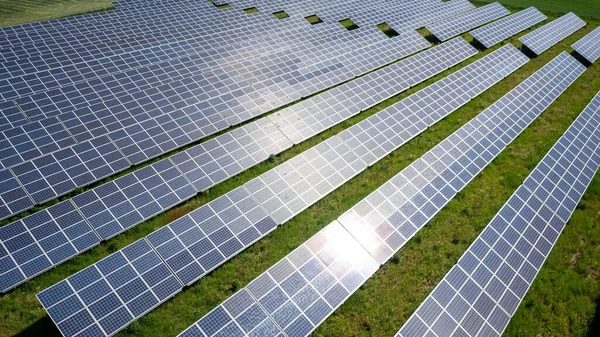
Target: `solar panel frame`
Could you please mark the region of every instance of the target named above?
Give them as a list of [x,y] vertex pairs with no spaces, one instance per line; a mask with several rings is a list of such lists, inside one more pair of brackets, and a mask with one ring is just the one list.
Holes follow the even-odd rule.
[[572,12],[570,12],[551,22],[519,38],[523,45],[532,51],[537,55],[539,55],[578,30],[588,24]]
[[588,61],[592,64],[600,58],[600,28],[596,28],[591,32],[584,37],[573,44],[572,47],[575,51],[581,55]]

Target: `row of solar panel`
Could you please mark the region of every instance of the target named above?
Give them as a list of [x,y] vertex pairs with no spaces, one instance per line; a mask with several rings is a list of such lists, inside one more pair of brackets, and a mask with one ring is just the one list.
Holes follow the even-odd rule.
[[[442,207],[496,156],[586,69],[568,54],[563,53],[496,103],[400,173],[379,189],[253,281],[245,288],[202,318],[179,336],[215,336],[226,335],[251,336],[306,336],[340,305],[354,291],[365,282],[390,255],[378,248],[382,236],[395,252]],[[333,240],[328,233],[335,233],[340,236],[339,241]],[[530,85],[536,85],[539,90],[529,90]],[[517,125],[512,130],[506,124]],[[253,321],[250,317],[262,317]],[[420,337],[426,334],[413,334]],[[450,336],[445,333],[439,336]]]
[[[163,117],[128,126],[125,130],[112,132],[109,137],[103,136],[69,147],[70,143],[63,139],[57,144],[48,144],[41,149],[50,153],[42,157],[37,143],[50,140],[49,135],[42,133],[40,128],[37,133],[27,133],[23,127],[20,133],[4,141],[12,150],[12,156],[8,150],[3,151],[6,156],[4,163],[24,161],[30,156],[37,159],[30,160],[3,171],[3,180],[18,179],[12,184],[3,185],[1,196],[3,203],[2,218],[12,215],[57,196],[64,194],[126,168],[133,164],[139,163],[226,128],[229,126],[218,114],[205,117],[199,112],[190,111],[189,115],[175,112]],[[406,44],[395,53],[394,57],[403,57],[430,45],[414,32],[414,41],[407,37]],[[435,60],[443,60],[445,46],[426,53],[426,55],[437,55]],[[379,63],[371,63],[371,68],[389,60],[381,57]],[[445,61],[446,68],[455,63]],[[66,132],[54,132],[57,137]],[[247,147],[257,143],[249,141]],[[238,147],[230,149],[230,153],[236,151]],[[367,67],[357,71],[368,71]],[[120,122],[126,122],[123,115]],[[24,186],[19,188],[19,181]],[[375,54],[372,59],[378,59]],[[115,120],[110,118],[107,122]]]
[[[262,135],[266,135],[271,141],[252,141],[250,137],[240,133],[226,134],[208,142],[176,155],[172,158],[163,160],[147,168],[130,174],[78,196],[73,199],[74,204],[79,207],[90,223],[92,228],[96,228],[101,238],[108,238],[138,223],[144,219],[173,205],[152,202],[161,195],[151,193],[147,190],[157,187],[158,183],[152,180],[146,185],[137,182],[147,178],[149,169],[152,174],[153,166],[161,168],[153,170],[160,172],[169,172],[169,180],[177,183],[171,185],[184,192],[184,197],[189,197],[190,186],[181,182],[190,181],[195,190],[202,190],[239,170],[240,165],[246,168],[264,159],[271,153],[278,153],[292,144],[266,119],[262,119],[242,128]],[[466,41],[460,39],[458,43],[452,42],[425,52],[430,62],[439,63],[444,54],[451,52],[455,57],[445,60],[447,68],[477,53]],[[4,282],[1,288],[8,289],[47,269],[48,263],[38,268],[23,267],[23,276],[17,270],[11,272],[21,277],[7,277],[8,270],[14,270],[15,265],[2,271]],[[42,250],[37,249],[36,254],[19,254],[23,246],[15,246],[17,249],[8,249],[11,254],[29,257],[27,259],[19,258],[16,265],[27,264],[42,255]],[[7,234],[4,241],[19,236],[8,230],[13,227],[25,230],[20,220],[6,227]],[[37,236],[35,240],[40,241],[57,233],[47,230],[42,236]],[[429,71],[431,64],[423,63],[414,71]],[[176,203],[182,199],[170,197],[165,200]],[[176,172],[183,172],[184,179],[174,179],[179,177]],[[62,262],[54,260],[52,265]],[[442,66],[437,72],[446,69]]]
[[[285,102],[289,102],[383,65],[388,62],[422,49],[430,45],[418,34],[414,32],[380,45],[370,46],[349,54],[334,63],[324,62],[328,69],[309,73],[299,72],[294,76],[283,75],[270,80],[262,81],[263,85],[272,84],[268,87],[263,87],[260,94],[249,88],[235,87],[233,93],[224,88],[216,88],[208,81],[201,77],[194,81],[179,81],[172,85],[166,85],[153,88],[144,77],[140,79],[147,89],[143,92],[130,92],[117,85],[112,91],[117,91],[119,96],[106,89],[104,102],[95,101],[85,102],[89,92],[61,95],[63,99],[72,95],[72,102],[77,103],[81,109],[42,119],[2,132],[0,138],[6,138],[2,146],[2,166],[9,167],[88,139],[101,136],[143,122],[177,119],[183,116],[200,118],[212,115],[212,124],[223,123],[223,128],[255,116]],[[379,52],[388,48],[396,53],[388,58],[378,58]],[[65,101],[54,103],[54,111],[68,110]],[[9,109],[14,115],[24,117],[17,107]],[[271,105],[266,103],[263,98],[270,98]],[[278,80],[279,84],[273,84],[273,80]],[[207,93],[202,87],[210,89]],[[282,91],[283,95],[275,96]],[[272,96],[276,97],[279,101],[274,100]],[[208,126],[200,125],[201,129]]]
[[[147,239],[184,284],[190,284],[247,246],[275,228],[276,224],[283,223],[367,167],[363,159],[372,160],[368,155],[356,154],[340,137],[336,136],[251,181],[239,188],[149,235]],[[455,76],[424,89],[423,100],[428,101],[437,93],[445,97],[457,97],[457,92],[452,89],[457,87],[471,90],[464,100],[449,101],[439,114],[450,113],[470,100],[469,94],[476,95],[521,66],[527,59],[511,46],[507,46],[458,71]],[[420,129],[405,123],[393,126],[394,130],[406,129],[400,134],[421,133],[432,119],[423,116],[428,107],[423,107],[406,116],[405,122],[411,120],[416,123],[418,118],[423,118]],[[393,106],[362,122],[364,126],[372,125],[374,120],[385,120],[384,116],[402,115],[397,112],[398,107]],[[63,318],[56,321],[63,333],[70,335],[66,328],[74,318]],[[369,148],[373,140],[364,138],[363,148]],[[414,100],[413,95],[402,102],[408,106]],[[390,146],[399,147],[404,141],[396,142]],[[348,287],[355,281],[349,276]],[[415,108],[422,105],[415,98]],[[376,128],[369,132],[375,137]],[[56,288],[49,288],[48,293],[54,292]],[[473,78],[473,74],[480,73],[480,77]],[[80,330],[92,327],[80,326]],[[91,315],[86,312],[76,315]],[[382,130],[381,135],[385,136],[386,132]],[[411,134],[406,140],[415,136]],[[62,308],[62,304],[54,304]]]
[[[232,41],[245,41],[243,40],[239,40],[238,35],[245,36],[251,32],[253,32],[253,36],[259,37],[258,33],[262,32],[264,34],[276,31],[282,30],[299,29],[299,30],[290,32],[288,39],[291,37],[296,38],[305,34],[299,34],[304,31],[316,33],[317,32],[319,34],[313,34],[314,37],[326,36],[334,34],[338,35],[344,33],[349,33],[338,24],[333,24],[327,23],[313,27],[307,24],[299,26],[295,24],[302,22],[302,21],[295,20],[293,25],[276,22],[268,22],[276,19],[270,17],[262,21],[250,18],[246,18],[247,24],[241,25],[237,21],[233,23],[233,27],[228,26],[230,33],[225,39],[221,37],[211,35],[199,41],[206,41],[208,42],[212,40],[221,41],[227,41],[230,46]],[[66,47],[70,44],[74,43],[71,38],[63,43],[68,45],[64,46],[56,50],[61,56],[60,60],[56,60],[52,55],[46,52],[42,55],[38,55],[34,54],[39,52],[44,49],[39,46],[34,48],[30,47],[31,51],[35,57],[35,64],[21,62],[28,60],[21,58],[18,63],[9,63],[6,65],[11,65],[14,69],[15,74],[31,73],[31,71],[36,71],[36,65],[42,69],[46,70],[48,67],[48,63],[54,67],[61,62],[62,65],[71,65],[81,59],[82,56],[77,53],[82,52],[81,47],[74,46],[68,50],[74,49],[72,51],[68,51]],[[84,49],[91,48],[105,50],[109,47],[103,47],[102,44],[98,45],[98,43],[103,43],[103,41],[96,41],[96,43],[87,45]],[[83,56],[86,60],[90,60],[91,56],[95,52],[92,50],[86,50]],[[209,26],[201,26],[205,29],[210,30],[209,32],[215,32],[220,29],[215,30],[212,24]],[[119,47],[115,44],[119,41],[111,41],[110,45],[113,49]],[[7,49],[4,52],[5,57],[14,53]],[[238,27],[238,25],[243,26],[243,30],[238,29],[233,31],[230,29]],[[112,55],[97,55],[93,58],[98,58],[101,56],[107,57]],[[404,9],[393,9],[393,12],[398,12]],[[261,14],[256,15],[261,19],[265,16]],[[192,20],[197,26],[198,19]],[[280,44],[274,42],[273,46],[279,46]],[[129,35],[125,32],[120,34],[126,36]],[[273,36],[273,38],[281,38],[283,37]],[[132,48],[130,42],[127,47]],[[112,35],[115,29],[110,30]],[[203,32],[198,32],[201,37]],[[19,51],[20,55],[25,51]],[[280,28],[277,30],[273,30],[273,28]],[[352,33],[356,36],[356,31]],[[182,42],[180,37],[178,42]],[[153,31],[160,30],[155,28]],[[135,28],[139,28],[136,24]],[[75,53],[71,55],[69,52]],[[50,45],[55,47],[55,44]],[[365,31],[363,29],[358,31]],[[205,32],[207,36],[209,33]],[[222,27],[224,30],[226,27]]]
[[431,331],[437,336],[461,335],[466,336],[500,336],[517,309],[597,170],[600,164],[600,93],[595,97],[509,199],[470,247],[398,332],[397,337],[427,336]]
[[[69,184],[62,182],[64,181],[60,181],[61,187],[58,188],[63,188],[60,190],[64,193],[69,191],[68,188]],[[51,198],[51,193],[50,195],[47,191],[41,192],[42,191],[37,191],[38,195],[45,195]],[[18,198],[14,200],[13,201],[13,205],[17,205],[21,204],[21,200],[24,198]],[[28,173],[32,170],[30,165],[29,167],[24,173]],[[37,185],[30,185],[33,186],[39,186],[39,182]],[[39,175],[37,175],[38,179],[35,181],[39,180]],[[74,184],[70,185],[76,186],[78,186]],[[21,140],[24,137],[20,137]],[[14,207],[17,208],[19,207]]]

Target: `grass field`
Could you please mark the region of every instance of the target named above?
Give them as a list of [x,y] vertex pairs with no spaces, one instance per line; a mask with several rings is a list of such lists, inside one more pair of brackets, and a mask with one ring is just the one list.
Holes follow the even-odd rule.
[[560,0],[477,0],[471,2],[481,2],[485,3],[498,2],[505,5],[514,6],[522,8],[532,6],[534,6],[540,10],[545,12],[560,13],[573,12],[582,17],[600,19],[600,1],[596,0],[576,0],[572,1]]
[[[391,336],[395,333],[451,267],[494,215],[600,88],[600,62],[591,67],[554,103],[398,253],[396,258],[386,264],[314,332],[313,336]],[[254,245],[121,332],[118,336],[175,336],[309,238],[357,202],[486,108],[573,43],[600,24],[599,20],[587,19],[588,26],[566,39],[451,115],[382,160]],[[506,331],[505,336],[598,336],[600,329],[598,300],[600,296],[600,175],[597,175]],[[0,297],[0,336],[55,336],[58,332],[35,297],[38,292],[142,237],[207,202],[229,191],[325,139],[495,50],[501,46],[496,46],[440,75],[345,122],[213,188],[185,204],[142,224]],[[565,6],[579,7],[578,1],[564,2]],[[508,41],[518,46],[518,36]],[[558,16],[549,14],[550,21]]]

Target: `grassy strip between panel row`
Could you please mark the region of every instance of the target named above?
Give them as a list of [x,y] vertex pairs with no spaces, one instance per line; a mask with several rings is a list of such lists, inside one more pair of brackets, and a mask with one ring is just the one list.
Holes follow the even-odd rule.
[[[524,179],[600,88],[600,64],[591,67],[487,168],[475,179],[390,261],[383,267],[315,332],[314,336],[392,336],[445,274]],[[361,199],[453,132],[580,38],[599,25],[600,21],[587,20],[589,25],[520,69],[515,73],[355,178],[233,259],[123,331],[118,335],[157,336],[173,336],[180,332],[290,252]],[[597,175],[507,330],[506,336],[592,336],[594,327],[598,331],[598,322],[592,321],[600,291],[599,273],[600,269],[600,179]],[[37,336],[59,334],[35,297],[38,292],[236,187],[331,136],[498,48],[498,46],[484,52],[452,69],[345,122],[215,187],[184,204],[144,223],[0,297],[0,335]],[[520,45],[514,37],[510,42]]]

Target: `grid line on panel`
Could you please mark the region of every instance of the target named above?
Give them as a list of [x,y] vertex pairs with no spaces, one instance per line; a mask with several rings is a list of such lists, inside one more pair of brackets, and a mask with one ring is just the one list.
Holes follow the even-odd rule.
[[[379,265],[352,237],[338,222],[334,221],[306,242],[285,257],[225,302],[198,321],[179,336],[215,336],[232,326],[230,316],[225,316],[225,310],[242,329],[238,333],[242,336],[307,336],[369,277],[378,269]],[[262,334],[257,334],[249,328],[255,328],[260,320],[248,320],[238,313],[255,306],[260,307],[274,328],[268,332],[261,330]]]
[[515,138],[586,69],[568,53],[562,53],[549,63],[479,115],[405,169],[350,210],[342,215],[339,220],[379,262],[383,263],[423,226],[459,191],[465,186]]
[[571,12],[519,38],[520,41],[537,55],[539,55],[578,30],[586,25],[587,23]]
[[512,36],[517,34],[530,27],[547,19],[546,16],[534,7],[529,8],[521,11],[470,32],[473,37],[485,47],[489,48],[496,44],[501,42]]
[[71,202],[67,200],[44,210],[4,226],[0,227],[0,243],[2,244],[0,258],[2,262],[2,269],[0,269],[0,291],[5,292],[76,255],[99,244],[100,239],[93,229]]
[[181,218],[147,236],[149,242],[184,285],[190,285],[210,271],[276,228],[277,224],[245,188],[242,186],[204,205]]
[[[528,290],[598,168],[600,164],[600,132],[598,125],[600,118],[600,92],[581,113],[503,206],[459,260],[398,332],[397,337],[421,336],[432,332],[441,335],[436,329],[438,322],[445,321],[448,334],[459,333],[469,336],[500,336],[503,332]],[[544,191],[545,187],[552,185],[558,190],[565,179],[570,180],[569,191],[562,191],[571,201],[558,207],[553,203],[548,203],[546,198],[555,191]],[[561,215],[559,207],[566,207],[566,215]]]
[[494,2],[494,3],[480,7],[440,22],[436,22],[426,27],[433,35],[441,41],[444,41],[468,31],[472,29],[509,14],[511,13],[498,2]]
[[591,63],[593,63],[600,58],[600,27],[598,27],[581,39],[571,46],[572,48],[581,55],[588,61]]
[[119,251],[47,289],[38,294],[38,298],[64,336],[73,336],[80,333],[94,335],[111,336],[133,321],[180,291],[183,287],[144,238]]
[[[432,48],[374,72],[351,82],[342,85],[324,94],[310,98],[296,105],[278,112],[268,117],[296,144],[297,144],[330,127],[426,79],[474,55],[476,51],[468,45],[465,40],[459,38]],[[415,75],[406,77],[407,72]]]

